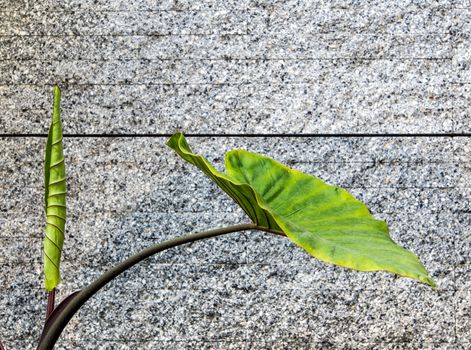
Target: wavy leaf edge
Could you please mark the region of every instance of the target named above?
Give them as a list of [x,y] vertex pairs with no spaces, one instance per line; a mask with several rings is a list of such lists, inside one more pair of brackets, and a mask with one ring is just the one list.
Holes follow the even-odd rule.
[[292,232],[285,222],[265,201],[254,187],[247,182],[241,182],[228,174],[228,164],[234,155],[245,154],[266,159],[276,164],[288,172],[310,177],[320,181],[327,186],[340,190],[351,198],[365,207],[369,211],[366,205],[357,199],[347,191],[336,186],[329,185],[316,177],[293,169],[268,157],[255,153],[240,149],[228,151],[225,155],[225,165],[226,173],[223,173],[214,168],[203,156],[193,153],[186,140],[182,132],[177,132],[169,138],[166,144],[184,159],[197,167],[201,170],[236,202],[242,208],[255,224],[259,224],[254,219],[231,194],[226,191],[216,180],[209,175],[197,164],[184,157],[196,157],[205,164],[212,175],[233,183],[235,186],[248,187],[253,193],[259,207],[271,214],[280,230],[292,241],[297,245],[305,250],[311,255],[327,263],[351,269],[365,272],[382,271],[417,280],[429,285],[434,289],[438,288],[435,281],[429,276],[425,268],[416,255],[412,252],[398,245],[390,236],[388,227],[385,221],[374,218],[374,215],[369,214],[374,221],[379,224],[384,226],[389,239],[392,243],[403,250],[412,257],[414,257],[419,268],[423,269],[422,274],[404,272],[400,273],[386,269],[371,268],[358,266],[354,267],[349,264],[331,261],[324,255],[313,249],[302,244],[297,235]]

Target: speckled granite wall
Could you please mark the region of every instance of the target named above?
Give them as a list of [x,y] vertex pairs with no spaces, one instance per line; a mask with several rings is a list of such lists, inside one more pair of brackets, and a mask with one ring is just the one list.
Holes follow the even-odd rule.
[[[203,176],[164,146],[166,138],[157,135],[182,129],[187,133],[213,135],[190,139],[195,148],[221,167],[223,152],[237,147],[259,152],[345,188],[368,204],[374,214],[388,221],[394,239],[418,254],[440,286],[437,292],[412,281],[381,273],[361,274],[315,261],[285,239],[251,231],[189,245],[154,257],[125,274],[90,301],[68,327],[56,349],[471,349],[471,204],[471,102],[471,1],[365,0],[300,1],[218,0],[46,0],[40,1],[0,0],[0,251],[0,335],[8,350],[34,349],[46,307],[41,275],[41,241],[43,233],[42,159],[51,106],[51,85],[57,81],[63,88],[63,117],[69,196],[69,212],[60,297],[88,283],[109,266],[148,245],[180,234],[246,221],[241,210]],[[243,137],[258,134],[337,134],[333,136]],[[109,134],[146,134],[140,137],[103,137]],[[339,134],[368,133],[376,136],[339,137]],[[418,134],[423,136],[387,136],[383,134]]]

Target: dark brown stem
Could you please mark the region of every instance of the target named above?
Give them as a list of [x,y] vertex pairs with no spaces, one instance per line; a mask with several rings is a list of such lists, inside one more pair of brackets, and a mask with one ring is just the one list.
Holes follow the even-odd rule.
[[234,232],[249,230],[262,230],[277,234],[284,234],[281,232],[266,229],[251,223],[231,226],[197,233],[180,237],[163,242],[147,248],[111,268],[88,286],[84,288],[70,298],[69,302],[64,306],[63,310],[52,317],[50,322],[47,323],[38,345],[37,350],[51,350],[54,346],[64,328],[73,316],[87,300],[100,290],[104,286],[119,275],[141,261],[157,253],[180,245],[189,243]]
[[46,321],[47,321],[54,310],[55,308],[55,289],[54,289],[48,293],[48,299],[46,315]]

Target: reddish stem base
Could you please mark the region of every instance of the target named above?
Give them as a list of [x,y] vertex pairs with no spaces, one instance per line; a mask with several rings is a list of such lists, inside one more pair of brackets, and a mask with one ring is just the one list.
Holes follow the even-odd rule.
[[[54,310],[55,306],[55,289],[54,289],[48,293],[48,299],[46,315],[46,321],[47,321]],[[4,350],[2,349],[0,349],[0,350]]]

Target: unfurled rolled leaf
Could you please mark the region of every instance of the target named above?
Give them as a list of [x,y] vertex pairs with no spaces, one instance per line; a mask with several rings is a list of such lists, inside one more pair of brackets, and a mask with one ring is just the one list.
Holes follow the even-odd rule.
[[49,291],[53,290],[61,280],[60,269],[60,261],[63,244],[66,218],[66,179],[62,141],[63,137],[60,116],[60,102],[61,92],[58,86],[54,86],[54,100],[52,121],[49,130],[46,146],[44,170],[45,186],[45,201],[46,223],[44,246],[44,264],[45,288]]
[[316,177],[293,170],[267,157],[241,150],[230,151],[225,155],[226,174],[219,172],[201,156],[192,153],[182,133],[177,133],[168,140],[167,145],[173,149],[184,159],[200,169],[240,205],[255,224],[264,228],[283,232],[290,239],[318,259],[337,265],[361,271],[386,271],[421,281],[435,287],[435,282],[429,277],[425,268],[414,254],[396,244],[390,237],[387,225],[384,221],[375,219],[364,204],[357,200],[345,190],[325,183]]

